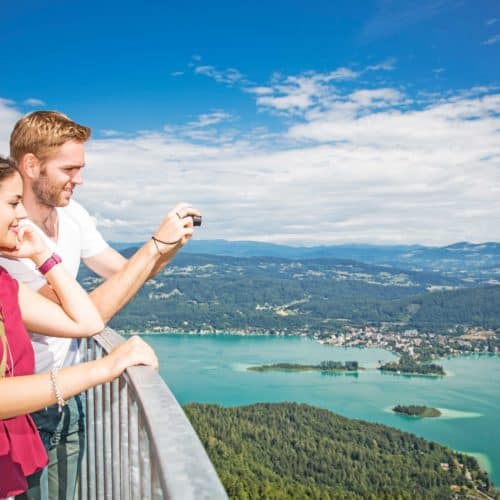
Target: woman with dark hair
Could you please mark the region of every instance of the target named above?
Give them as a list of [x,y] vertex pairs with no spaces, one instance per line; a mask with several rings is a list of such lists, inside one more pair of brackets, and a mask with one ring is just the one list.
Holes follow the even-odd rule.
[[58,404],[61,410],[66,399],[96,385],[108,382],[119,376],[127,367],[138,364],[146,364],[158,369],[158,361],[152,349],[138,337],[134,337],[123,343],[105,358],[70,367],[34,375],[34,355],[27,329],[51,336],[70,337],[84,337],[93,335],[102,330],[104,325],[98,312],[86,293],[65,271],[57,254],[51,254],[41,239],[31,227],[22,225],[21,221],[26,215],[22,203],[22,179],[13,161],[0,156],[0,254],[14,258],[30,258],[45,277],[57,295],[60,303],[52,302],[14,279],[0,266],[0,500],[6,499],[21,493],[27,489],[26,477],[43,468],[47,462],[46,452],[29,413],[53,404]]

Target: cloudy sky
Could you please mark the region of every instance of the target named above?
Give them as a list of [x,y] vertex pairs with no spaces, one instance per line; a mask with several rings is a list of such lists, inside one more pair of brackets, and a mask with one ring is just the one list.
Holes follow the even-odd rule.
[[85,6],[56,0],[21,1],[1,5],[0,152],[7,153],[9,133],[17,118],[36,109],[56,109],[93,128],[93,138],[88,145],[84,184],[75,196],[93,214],[106,238],[117,242],[146,240],[168,209],[178,201],[189,201],[204,213],[204,225],[196,232],[199,239],[259,240],[300,245],[331,244],[348,242],[445,244],[465,240],[473,242],[500,241],[500,2],[496,0],[452,0],[278,1],[145,2],[85,1]]

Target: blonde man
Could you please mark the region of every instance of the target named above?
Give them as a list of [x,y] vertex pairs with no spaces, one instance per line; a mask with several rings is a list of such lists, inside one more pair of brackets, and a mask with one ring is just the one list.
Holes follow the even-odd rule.
[[[193,234],[193,217],[202,215],[187,203],[180,203],[167,213],[154,235],[128,260],[108,245],[99,233],[87,211],[72,198],[75,188],[83,183],[82,174],[85,164],[85,144],[91,133],[90,129],[73,121],[63,114],[52,111],[39,111],[30,114],[18,121],[13,130],[10,141],[11,155],[17,162],[24,182],[23,202],[31,224],[42,236],[50,249],[61,256],[66,269],[76,278],[81,260],[91,269],[106,280],[89,294],[105,323],[131,299],[147,279],[163,268]],[[77,396],[70,401],[61,414],[56,406],[32,414],[49,454],[49,466],[41,473],[32,478],[25,498],[71,499],[74,495],[81,457],[83,452],[84,418],[82,400]],[[31,333],[32,341],[35,351],[35,372],[41,372],[72,365],[78,362],[78,340],[53,338]],[[55,301],[58,297],[30,261],[0,259],[0,263],[15,278]]]

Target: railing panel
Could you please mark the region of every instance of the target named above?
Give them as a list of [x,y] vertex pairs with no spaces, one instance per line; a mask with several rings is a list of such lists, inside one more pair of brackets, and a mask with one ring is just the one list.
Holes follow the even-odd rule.
[[115,497],[119,497],[121,488],[120,480],[121,476],[120,461],[121,463],[120,434],[120,382],[118,378],[111,383],[111,409],[112,415],[111,430],[112,450],[112,454],[111,458],[112,462],[112,487]]
[[[109,498],[115,500],[158,499],[188,500],[193,499],[226,499],[227,495],[199,439],[174,396],[158,374],[148,367],[132,367],[113,383],[89,390],[87,394],[86,451],[80,477],[79,496],[82,500]],[[108,327],[104,332],[82,344],[82,349],[88,360],[97,359],[125,340]]]

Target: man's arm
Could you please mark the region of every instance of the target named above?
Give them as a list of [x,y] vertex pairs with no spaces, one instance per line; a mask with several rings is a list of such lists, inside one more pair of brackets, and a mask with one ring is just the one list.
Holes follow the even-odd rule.
[[87,266],[101,276],[108,279],[89,294],[101,316],[105,324],[122,308],[126,305],[148,279],[158,273],[167,263],[171,261],[178,251],[191,238],[193,230],[192,215],[201,215],[198,211],[186,204],[178,204],[164,219],[154,236],[160,241],[148,240],[128,261],[115,250],[109,248],[90,258],[84,259]]
[[128,261],[117,251],[110,247],[91,257],[83,259],[85,263],[90,269],[106,280],[122,270]]
[[[176,253],[171,253],[167,258],[161,256],[151,240],[142,247],[128,260],[115,250],[109,248],[90,258],[84,260],[86,265],[97,274],[107,279],[99,286],[88,294],[101,315],[102,320],[106,323],[133,297],[146,281],[164,268],[166,264],[172,260]],[[59,298],[51,286],[47,284],[38,289],[38,293],[54,302],[60,302]]]
[[[122,270],[128,261],[125,257],[111,247],[107,248],[107,249],[92,257],[84,259],[85,264],[93,271],[100,276],[106,279],[111,277]],[[168,264],[172,261],[180,247],[173,249],[164,255],[156,259],[155,263],[146,279],[147,280],[153,277],[157,274]],[[153,256],[158,257],[158,250]]]
[[[167,265],[192,236],[193,230],[192,215],[201,215],[198,211],[184,203],[178,205],[168,213],[155,233],[157,241],[149,240],[128,260],[112,248],[108,248],[89,258],[84,259],[85,264],[93,271],[107,280],[89,293],[90,297],[100,314],[105,324],[121,309],[126,305],[148,279],[155,275]],[[59,302],[57,295],[50,286],[46,285],[37,290],[41,294],[55,302]]]
[[123,308],[142,286],[149,277],[157,262],[159,254],[151,240],[144,245],[128,260],[112,249],[108,249],[89,259],[84,260],[85,264],[96,273],[107,279],[89,294],[105,323],[109,321],[119,310]]

